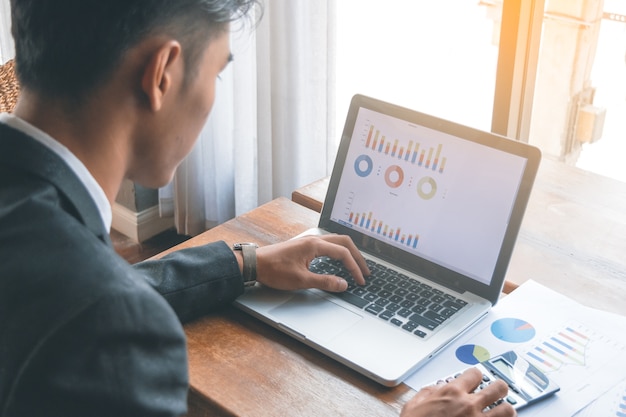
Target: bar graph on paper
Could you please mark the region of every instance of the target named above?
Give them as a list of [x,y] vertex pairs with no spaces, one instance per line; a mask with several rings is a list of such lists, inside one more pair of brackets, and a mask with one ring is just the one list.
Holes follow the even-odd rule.
[[416,140],[401,141],[398,139],[392,139],[383,134],[371,123],[364,144],[366,148],[378,153],[386,155],[392,158],[437,172],[443,173],[445,169],[447,158],[442,155],[443,145],[439,144],[435,147],[428,146],[424,147]]
[[563,388],[586,379],[591,382],[594,374],[601,378],[602,370],[614,365],[616,358],[626,354],[626,348],[607,335],[596,332],[577,322],[572,322],[566,324],[547,335],[537,338],[524,348],[523,352],[527,360],[554,379]]
[[[575,397],[568,402],[568,406],[579,407],[576,411],[590,403],[593,399],[597,398],[597,394],[593,395],[596,387],[602,386],[607,383],[607,377],[616,367],[623,369],[626,364],[626,347],[608,333],[601,333],[578,322],[572,321],[537,336],[519,350],[527,360],[545,373],[559,385],[563,393]],[[626,417],[619,414],[618,410],[615,416]],[[541,416],[545,414],[536,413]],[[616,332],[621,330],[616,328]]]
[[570,326],[566,326],[546,338],[526,352],[527,359],[534,363],[538,368],[545,372],[557,371],[565,366],[585,366],[588,347],[592,340],[588,333],[578,327]]

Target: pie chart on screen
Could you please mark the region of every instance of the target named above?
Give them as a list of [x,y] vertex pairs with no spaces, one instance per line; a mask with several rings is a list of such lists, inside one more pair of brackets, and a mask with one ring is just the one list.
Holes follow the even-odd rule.
[[490,354],[488,350],[484,347],[477,345],[470,344],[461,346],[456,350],[455,354],[458,360],[466,364],[471,365],[475,365],[479,363],[487,360],[490,358]]
[[491,326],[491,333],[497,338],[506,342],[515,343],[523,343],[529,341],[535,336],[536,332],[535,328],[529,323],[521,319],[515,318],[503,318],[493,322]]

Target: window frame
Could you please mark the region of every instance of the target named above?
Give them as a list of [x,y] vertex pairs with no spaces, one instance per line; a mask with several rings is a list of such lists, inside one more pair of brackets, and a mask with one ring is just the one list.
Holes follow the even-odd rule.
[[492,118],[492,132],[525,142],[529,141],[530,122],[531,118],[539,52],[544,11],[545,7],[545,0],[503,0],[503,5],[495,89]]

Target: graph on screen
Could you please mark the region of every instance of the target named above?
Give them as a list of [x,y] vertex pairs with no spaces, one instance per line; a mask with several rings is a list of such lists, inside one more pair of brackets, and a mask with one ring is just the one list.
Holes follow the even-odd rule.
[[486,283],[491,280],[525,163],[525,159],[442,132],[367,109],[361,108],[358,112],[345,158],[331,215],[333,221],[408,252],[440,264]]
[[398,139],[389,139],[387,135],[383,134],[374,124],[370,124],[365,143],[365,148],[370,149],[375,152],[421,167],[440,173],[444,172],[447,160],[442,154],[443,144],[436,144],[436,148],[432,146],[423,147],[421,143],[415,140],[410,139],[402,142]]

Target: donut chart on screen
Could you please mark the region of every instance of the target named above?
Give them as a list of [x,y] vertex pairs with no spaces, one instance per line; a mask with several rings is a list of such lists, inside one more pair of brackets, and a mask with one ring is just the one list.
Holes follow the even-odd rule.
[[354,163],[354,167],[356,174],[360,177],[366,177],[370,175],[373,169],[373,161],[369,156],[365,155],[361,155],[357,157]]
[[491,326],[491,333],[497,338],[506,342],[515,343],[523,343],[529,341],[535,336],[536,332],[535,328],[529,323],[521,319],[515,318],[503,318],[493,322]]
[[385,181],[387,185],[391,188],[398,188],[403,183],[404,177],[404,173],[401,167],[397,165],[393,165],[388,167],[385,173]]

